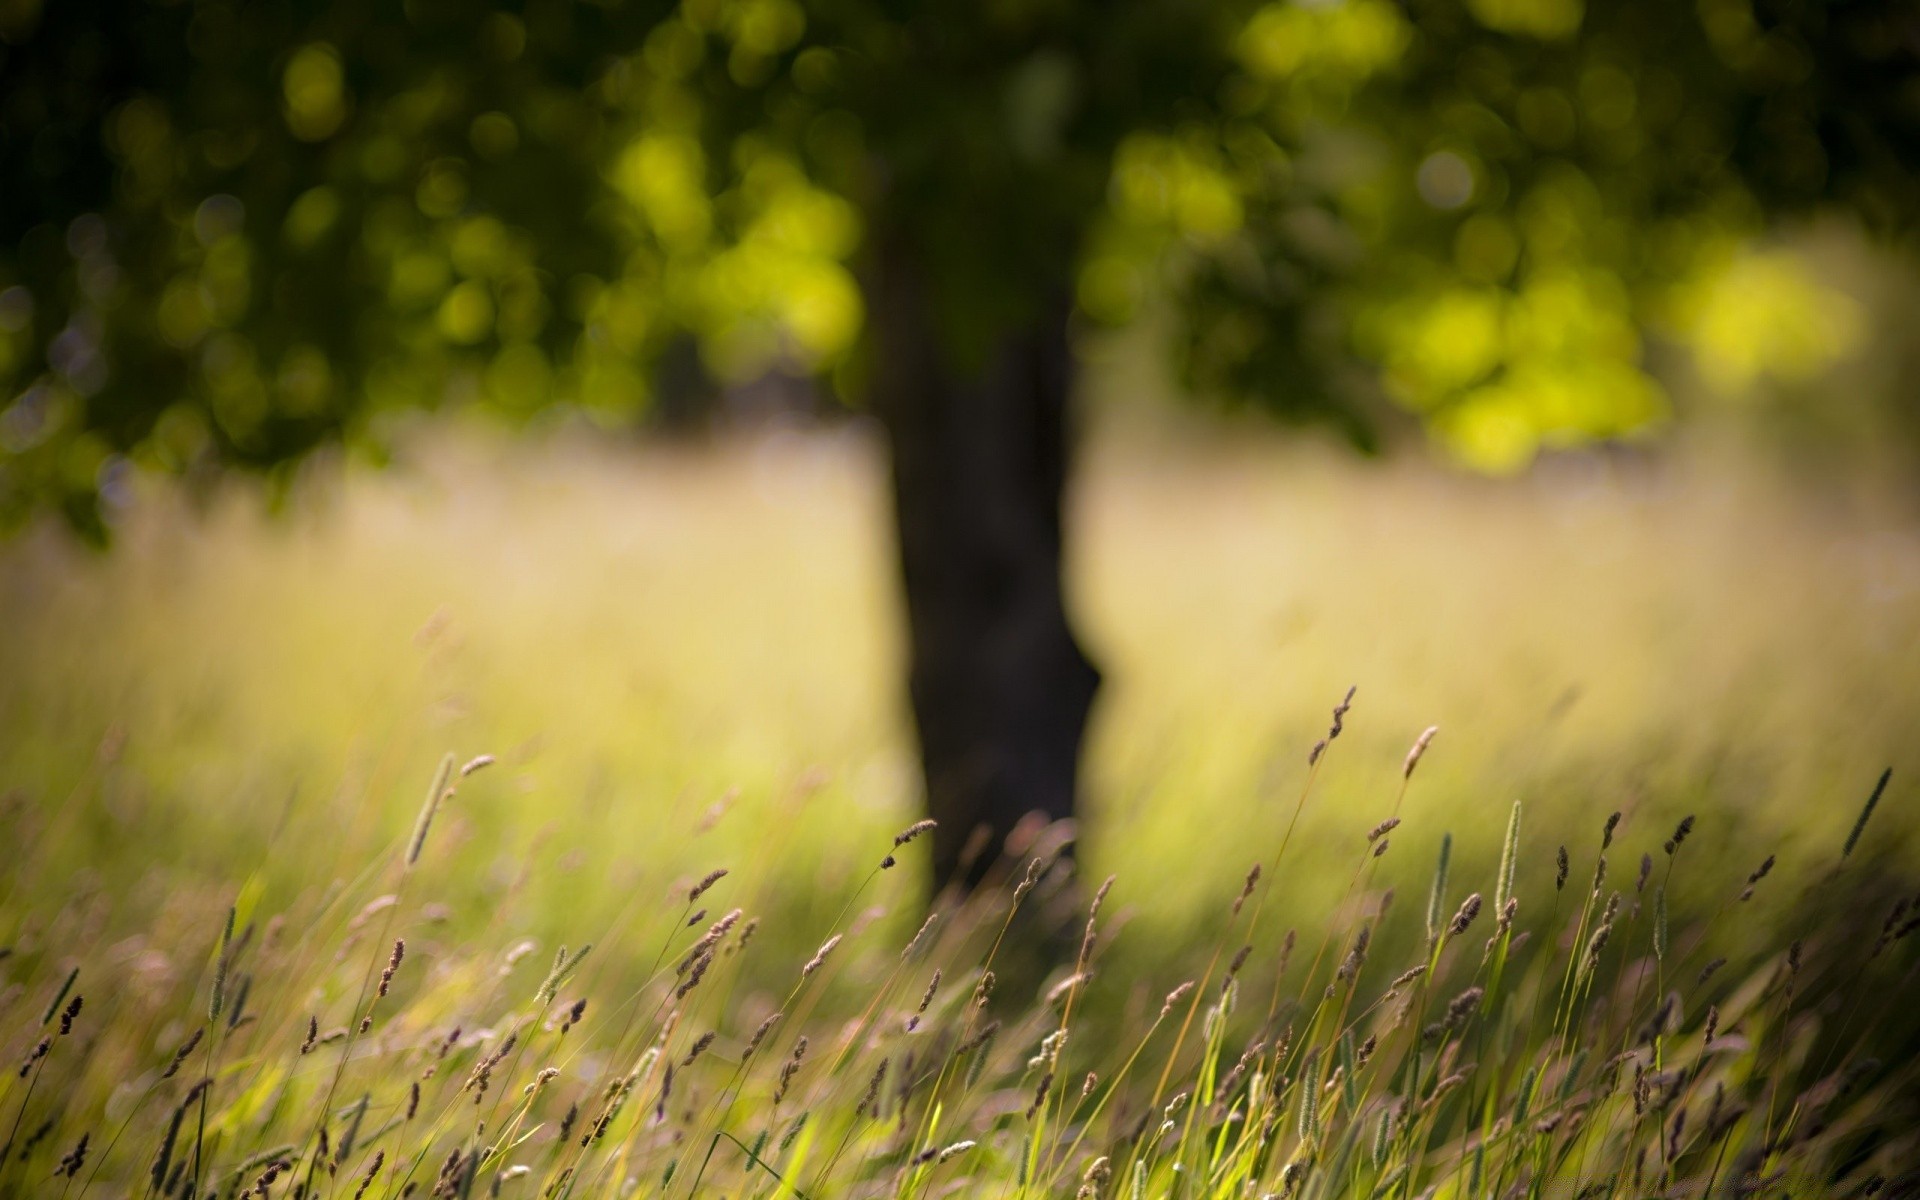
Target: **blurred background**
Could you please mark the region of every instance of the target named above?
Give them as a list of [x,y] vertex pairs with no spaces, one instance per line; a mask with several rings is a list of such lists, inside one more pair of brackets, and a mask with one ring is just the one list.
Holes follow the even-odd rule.
[[[447,819],[480,868],[443,884],[450,912],[483,913],[537,880],[511,920],[548,935],[610,919],[629,894],[726,860],[785,890],[775,932],[837,903],[888,835],[932,805],[1005,831],[1009,812],[1079,808],[1088,869],[1121,873],[1149,928],[1176,935],[1228,896],[1284,826],[1335,701],[1359,687],[1300,836],[1345,847],[1391,808],[1412,739],[1439,724],[1393,844],[1424,864],[1448,829],[1468,865],[1490,861],[1511,800],[1527,801],[1533,873],[1619,808],[1651,845],[1686,811],[1741,870],[1783,846],[1838,843],[1883,766],[1896,780],[1871,860],[1894,881],[1915,873],[1902,784],[1920,768],[1920,347],[1913,217],[1920,212],[1920,16],[1911,4],[1529,0],[1317,0],[1260,4],[753,0],[314,3],[0,1],[0,765],[15,894],[91,881],[123,924],[184,889],[224,889],[235,862],[299,861],[312,879],[347,878],[399,839],[442,751],[499,756]],[[1282,896],[1339,884],[1302,859]]]

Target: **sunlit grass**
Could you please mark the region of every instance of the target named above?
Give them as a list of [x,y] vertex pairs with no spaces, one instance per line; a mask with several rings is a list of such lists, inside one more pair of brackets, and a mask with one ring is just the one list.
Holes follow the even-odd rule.
[[[1890,502],[1802,490],[1734,462],[1579,459],[1515,484],[1474,483],[1409,461],[1370,465],[1247,432],[1143,427],[1130,416],[1097,432],[1074,501],[1073,601],[1107,680],[1093,741],[1083,876],[1116,875],[1085,980],[1043,1000],[1072,970],[1089,890],[1045,882],[1025,900],[1068,924],[1063,960],[1047,977],[1012,946],[989,958],[1009,897],[987,896],[901,960],[922,912],[914,846],[898,872],[874,869],[894,833],[918,816],[896,676],[897,628],[880,463],[862,432],[766,435],[699,450],[558,440],[534,450],[445,430],[419,442],[403,469],[308,490],[278,519],[233,496],[194,520],[161,495],[126,516],[115,553],[95,558],[43,533],[0,558],[0,778],[13,850],[0,871],[0,1046],[31,1068],[0,1091],[0,1120],[42,1137],[0,1173],[0,1189],[32,1194],[84,1130],[93,1144],[70,1192],[137,1193],[192,1082],[212,1071],[207,1125],[182,1117],[221,1195],[258,1181],[280,1149],[320,1193],[351,1196],[373,1153],[385,1154],[371,1196],[431,1183],[452,1152],[483,1154],[470,1183],[572,1194],[686,1194],[711,1148],[701,1194],[1075,1194],[1106,1154],[1105,1195],[1166,1195],[1178,1168],[1194,1195],[1466,1195],[1465,1179],[1624,1181],[1636,1149],[1659,1180],[1676,1101],[1699,1138],[1717,1085],[1749,1114],[1675,1158],[1675,1179],[1754,1149],[1798,1187],[1897,1167],[1913,1079],[1905,1067],[1857,1069],[1862,1052],[1898,1064],[1912,1024],[1890,1001],[1910,979],[1911,942],[1866,957],[1913,862],[1914,679],[1920,670],[1920,527]],[[496,756],[438,809],[419,865],[403,867],[423,790],[446,752]],[[1430,937],[1427,893],[1445,834],[1453,836],[1444,920],[1474,891],[1486,905],[1464,936]],[[1514,848],[1517,945],[1496,934],[1502,833],[1518,799],[1526,815]],[[744,910],[699,986],[676,999],[689,946],[734,906]],[[61,979],[78,967],[76,1033],[29,1063]],[[207,1017],[228,906],[240,926],[228,982],[249,998]],[[1895,780],[1842,873],[1841,845],[1884,766]],[[638,1071],[604,1142],[576,1146],[616,1081]],[[813,1042],[790,1099],[772,1106],[780,1065],[803,1032]],[[539,986],[559,948],[595,947],[550,999]],[[1602,818],[1625,812],[1603,887],[1591,889]],[[367,1136],[333,1168],[315,1150],[323,1111],[333,1147],[355,1121]],[[1309,770],[1335,700],[1358,685],[1340,740]],[[478,1108],[460,1085],[517,1030]],[[1431,1041],[1416,1036],[1472,985],[1485,996]],[[1382,1114],[1409,1097],[1421,1115],[1372,1148]],[[1227,1013],[1219,982],[1240,944],[1255,946]],[[902,1031],[935,966],[945,974],[916,1035]],[[396,937],[408,943],[389,998],[371,998]],[[1615,888],[1618,918],[1593,968],[1584,957]],[[735,1070],[755,1027],[785,1011],[757,1058]],[[999,965],[1005,991],[970,1008],[983,967]],[[1428,724],[1441,729],[1411,781],[1405,754]],[[196,1027],[208,1032],[176,1077],[158,1076]],[[1029,1063],[1060,1026],[1074,1029],[1057,1062]],[[1707,1005],[1719,1005],[1724,1051],[1702,1045]],[[1685,813],[1698,822],[1677,856],[1660,849]],[[1651,1042],[1637,1039],[1673,990],[1681,997]],[[1771,853],[1779,864],[1744,902],[1742,881]],[[1188,977],[1203,983],[1155,1023],[1165,995]],[[1383,1002],[1390,980],[1420,962],[1430,973]],[[845,941],[803,982],[800,968],[833,935]],[[854,1112],[883,1058],[890,1064],[865,1118]],[[718,867],[731,872],[694,904],[686,890]],[[585,997],[585,1023],[562,1034],[555,1018]],[[1264,875],[1238,914],[1230,906],[1254,864]],[[1376,860],[1368,828],[1400,816]],[[1554,887],[1559,843],[1570,847],[1571,882]],[[1364,923],[1366,962],[1340,977]],[[994,1043],[951,1057],[995,1019]],[[669,1061],[681,1080],[656,1119]],[[1177,1092],[1210,1097],[1164,1116]]]
[[[42,538],[5,550],[0,597],[0,759],[28,823],[65,819],[106,853],[130,831],[163,839],[169,862],[210,873],[272,834],[294,841],[323,829],[338,873],[405,818],[417,780],[445,746],[501,756],[497,796],[454,817],[498,862],[470,884],[477,899],[532,861],[654,877],[702,868],[662,835],[735,793],[747,826],[807,790],[813,827],[880,832],[913,816],[915,783],[896,673],[898,626],[880,464],[869,440],[851,434],[765,437],[706,451],[562,443],[529,453],[473,437],[428,442],[407,471],[358,476],[278,519],[234,501],[193,522],[162,502],[132,517],[113,556],[97,559]],[[1093,815],[1084,834],[1094,868],[1155,881],[1155,921],[1174,920],[1230,890],[1246,866],[1226,831],[1271,826],[1288,802],[1329,703],[1357,683],[1349,736],[1363,749],[1321,781],[1328,800],[1302,817],[1306,845],[1332,845],[1391,803],[1397,757],[1426,724],[1443,728],[1402,841],[1426,855],[1442,832],[1497,825],[1512,799],[1527,798],[1549,829],[1617,807],[1671,821],[1684,810],[1739,813],[1726,832],[1753,858],[1797,836],[1831,836],[1878,767],[1920,768],[1908,682],[1920,676],[1920,523],[1862,503],[1819,502],[1728,464],[1581,461],[1515,485],[1475,482],[1410,463],[1371,465],[1264,438],[1157,429],[1151,439],[1126,425],[1097,439],[1075,496],[1072,599],[1106,679],[1090,757]],[[99,808],[58,809],[108,735],[118,748]],[[544,908],[605,903],[586,885],[543,889]]]

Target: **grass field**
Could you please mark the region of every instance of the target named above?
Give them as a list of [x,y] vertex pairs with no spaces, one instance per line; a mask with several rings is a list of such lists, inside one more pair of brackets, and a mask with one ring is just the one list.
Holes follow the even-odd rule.
[[[1849,1195],[1913,1162],[1915,1020],[1895,1002],[1917,950],[1887,914],[1918,881],[1911,782],[1920,772],[1920,522],[1894,498],[1824,490],[1717,457],[1564,460],[1516,483],[1466,480],[1413,460],[1368,464],[1252,430],[1169,426],[1136,416],[1097,429],[1073,501],[1072,601],[1107,679],[1093,739],[1079,888],[1051,870],[1018,903],[1072,925],[1063,965],[1044,979],[990,955],[1014,897],[982,896],[902,953],[925,914],[914,846],[884,875],[874,865],[918,812],[895,665],[899,638],[877,448],[859,431],[764,434],[698,450],[559,437],[534,448],[445,429],[417,439],[397,470],[304,487],[278,518],[231,494],[190,518],[177,496],[144,495],[103,558],[42,532],[0,551],[0,800],[12,850],[0,871],[0,1050],[27,1066],[0,1082],[0,1194],[419,1194],[1635,1196],[1753,1180],[1756,1194]],[[1343,735],[1312,770],[1306,756],[1350,685]],[[1841,856],[1876,778],[1893,778],[1853,852]],[[1113,873],[1093,938],[1075,954],[1095,881]],[[1602,820],[1619,811],[1607,878],[1594,881]],[[445,755],[493,763],[434,787]],[[1410,779],[1405,755],[1427,725],[1441,729]],[[797,1036],[812,1046],[775,1103]],[[1744,880],[1771,854],[1778,864],[1743,902]],[[1487,911],[1447,933],[1469,892]]]

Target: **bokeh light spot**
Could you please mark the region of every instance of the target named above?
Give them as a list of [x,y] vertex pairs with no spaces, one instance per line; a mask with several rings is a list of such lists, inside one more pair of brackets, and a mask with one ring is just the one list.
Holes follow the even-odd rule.
[[1430,155],[1421,162],[1416,174],[1416,186],[1423,200],[1435,209],[1449,210],[1460,208],[1474,198],[1475,178],[1473,169],[1462,156],[1451,151],[1439,151]]
[[314,43],[297,50],[282,75],[287,127],[298,138],[309,141],[324,140],[339,129],[345,118],[347,108],[342,65],[337,51],[328,43]]

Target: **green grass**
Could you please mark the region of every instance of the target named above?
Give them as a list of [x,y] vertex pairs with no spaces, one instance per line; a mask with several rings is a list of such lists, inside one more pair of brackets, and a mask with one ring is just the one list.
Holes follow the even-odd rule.
[[[1504,867],[1486,881],[1438,867],[1426,905],[1390,899],[1392,834],[1354,838],[1342,860],[1350,879],[1322,930],[1280,934],[1265,883],[1290,868],[1285,831],[1263,872],[1214,920],[1197,976],[1181,984],[1135,974],[1119,1010],[1086,1020],[1087,981],[1107,969],[1106,888],[1088,903],[1043,836],[1011,886],[940,904],[926,927],[907,938],[868,918],[867,901],[910,902],[914,884],[873,863],[810,951],[749,934],[765,891],[733,871],[669,896],[640,896],[603,935],[651,957],[644,970],[602,970],[609,956],[562,946],[548,961],[530,942],[449,938],[429,896],[461,857],[433,837],[439,815],[468,801],[450,756],[433,778],[420,818],[354,881],[321,888],[270,914],[252,877],[222,922],[155,927],[151,942],[95,944],[85,893],[28,925],[8,1006],[22,1065],[0,1097],[14,1111],[0,1183],[21,1194],[409,1195],[409,1185],[441,1194],[841,1196],[1007,1195],[1591,1196],[1864,1194],[1916,1154],[1913,1058],[1872,1056],[1913,1047],[1911,902],[1871,894],[1838,850],[1800,900],[1800,935],[1779,950],[1715,967],[1720,933],[1745,919],[1744,884],[1719,872],[1701,832],[1673,836],[1634,874],[1631,829],[1607,853],[1591,838],[1564,885],[1526,895]],[[992,981],[1021,907],[1085,921],[1079,948],[1031,996]],[[1690,918],[1669,907],[1669,889],[1690,873],[1717,878],[1722,902]],[[1525,844],[1517,805],[1501,857],[1511,864]],[[1848,928],[1846,908],[1880,920]]]
[[[1107,673],[1079,876],[1054,866],[1044,838],[1011,866],[1037,883],[945,906],[924,937],[920,847],[879,871],[893,835],[917,816],[892,664],[897,638],[875,461],[858,438],[805,437],[680,452],[559,444],[529,454],[465,436],[426,441],[415,469],[310,492],[278,523],[231,498],[188,520],[165,495],[146,500],[112,558],[90,559],[40,535],[0,559],[0,786],[13,849],[0,873],[0,1052],[28,1071],[0,1078],[1,1195],[142,1195],[173,1129],[157,1194],[239,1193],[354,1195],[421,1193],[713,1196],[1641,1196],[1767,1180],[1755,1195],[1851,1195],[1915,1161],[1911,936],[1913,742],[1920,575],[1917,527],[1883,499],[1822,497],[1724,462],[1486,484],[1240,439],[1103,433],[1077,495],[1073,597]],[[498,760],[453,784],[409,866],[421,796],[447,749]],[[1343,735],[1309,767],[1333,702],[1358,683]],[[1841,853],[1877,775],[1893,779],[1852,854]],[[1406,750],[1428,723],[1442,729],[1409,780]],[[736,907],[703,969],[687,953]],[[1595,888],[1603,818],[1625,812]],[[1470,892],[1485,898],[1464,932],[1446,930]],[[782,1070],[801,1035],[810,1046],[776,1105]],[[85,1133],[89,1148],[72,1178],[55,1169]],[[1688,812],[1699,819],[1672,855],[1662,847]],[[1090,922],[1094,879],[1116,878]]]

